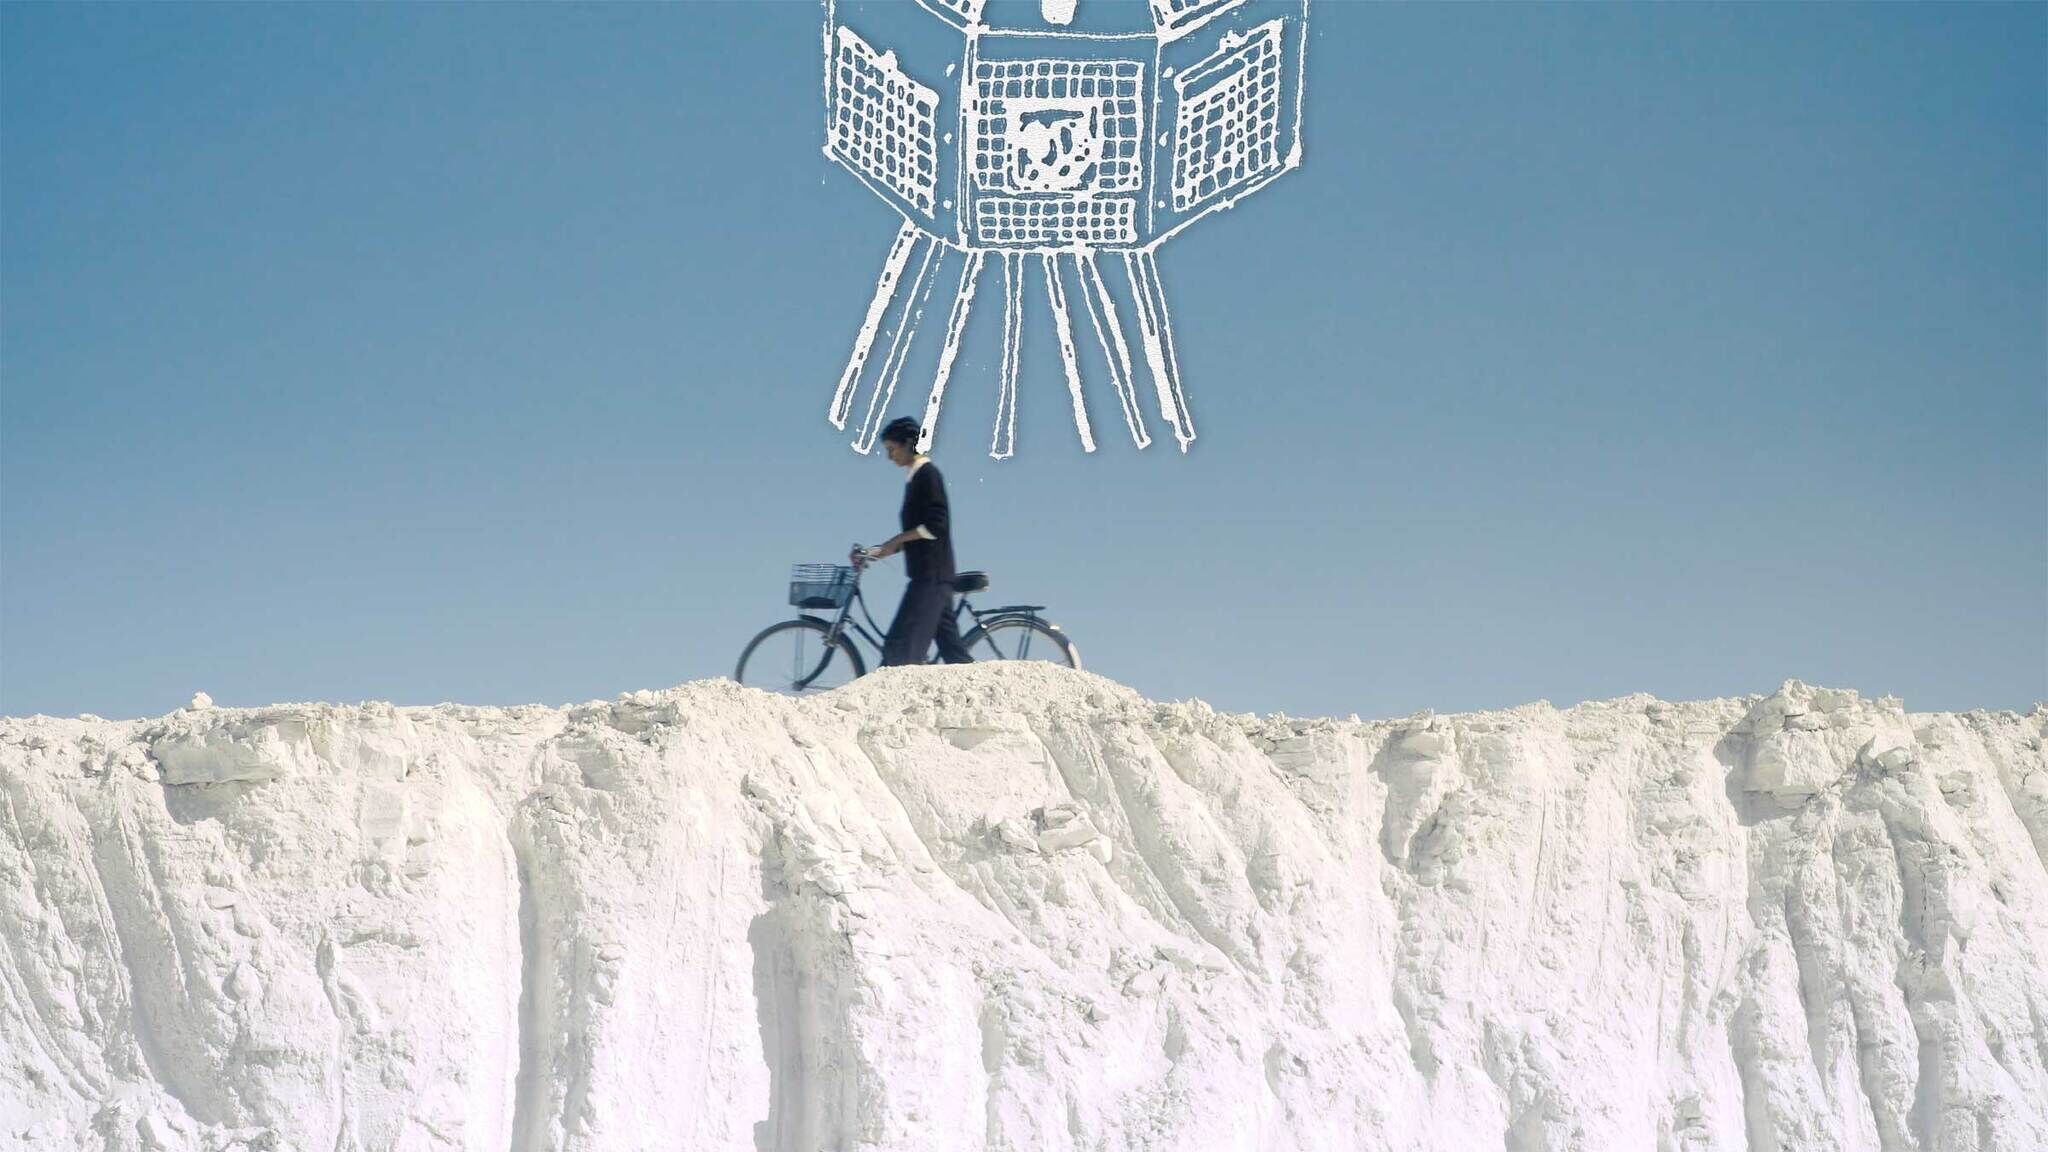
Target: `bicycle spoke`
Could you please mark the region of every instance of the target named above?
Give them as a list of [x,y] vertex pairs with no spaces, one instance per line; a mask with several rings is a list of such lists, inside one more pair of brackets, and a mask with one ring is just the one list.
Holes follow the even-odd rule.
[[801,690],[820,680],[825,674],[833,654],[832,649],[821,642],[820,655],[813,661],[809,661],[803,664],[801,673],[793,683]]
[[1001,660],[1041,660],[1077,667],[1077,662],[1068,646],[1052,627],[1034,619],[1020,618],[1006,618],[989,622],[977,630],[983,643]]
[[786,694],[805,695],[829,690],[849,682],[859,671],[855,658],[849,654],[842,655],[843,638],[835,644],[820,621],[792,621],[772,628],[758,636],[743,658],[738,677],[744,684]]

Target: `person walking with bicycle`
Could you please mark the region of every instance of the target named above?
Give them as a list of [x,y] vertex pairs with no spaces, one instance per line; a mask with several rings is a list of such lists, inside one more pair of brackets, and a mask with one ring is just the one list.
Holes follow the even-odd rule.
[[906,469],[906,487],[899,515],[900,532],[873,548],[857,552],[850,558],[855,565],[903,552],[909,580],[883,645],[884,666],[924,663],[935,639],[941,660],[949,664],[974,662],[958,631],[958,605],[953,586],[956,571],[949,504],[941,474],[928,457],[916,450],[921,425],[911,417],[899,417],[887,425],[880,436],[889,462]]
[[[846,564],[799,563],[791,567],[787,601],[799,614],[761,629],[742,650],[732,678],[742,685],[800,696],[833,690],[867,673],[869,666],[861,652],[881,649],[882,664],[922,663],[935,638],[944,663],[967,663],[977,659],[1046,661],[1075,669],[1083,667],[1078,649],[1060,627],[1042,615],[1044,605],[1015,603],[979,608],[970,599],[992,587],[986,572],[956,572],[949,501],[938,468],[914,449],[921,431],[915,419],[899,418],[882,431],[884,449],[891,462],[907,470],[898,533],[874,549],[853,544]],[[901,551],[905,556],[909,582],[891,626],[885,630],[873,617],[862,591],[862,575],[869,562]],[[963,613],[973,624],[963,638],[958,625]]]

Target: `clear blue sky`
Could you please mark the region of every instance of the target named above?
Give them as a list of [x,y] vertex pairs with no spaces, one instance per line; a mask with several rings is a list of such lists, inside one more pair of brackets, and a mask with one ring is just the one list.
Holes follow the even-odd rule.
[[[1078,452],[1049,340],[1027,344],[1018,459],[989,461],[997,319],[979,312],[939,440],[966,564],[993,570],[999,593],[1049,604],[1096,669],[1158,697],[1202,696],[1222,708],[1372,716],[1650,693],[1681,699],[1769,690],[1786,677],[1903,696],[1911,708],[2022,707],[2048,694],[2045,6],[1375,6],[1323,2],[1313,14],[1305,168],[1162,251],[1199,439],[1189,456],[1108,434],[1093,458]],[[156,714],[203,688],[227,704],[299,699],[561,703],[725,673],[752,631],[782,615],[784,567],[888,534],[901,488],[894,468],[850,452],[822,414],[892,233],[891,212],[822,158],[815,5],[4,5],[0,24],[0,713]]]

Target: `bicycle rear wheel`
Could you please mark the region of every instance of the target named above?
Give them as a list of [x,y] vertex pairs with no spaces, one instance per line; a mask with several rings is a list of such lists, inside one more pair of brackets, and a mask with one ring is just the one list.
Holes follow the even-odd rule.
[[1032,659],[1059,663],[1078,669],[1082,666],[1077,647],[1058,627],[1036,617],[1020,615],[987,619],[964,637],[964,644],[976,659],[994,658],[1008,660]]
[[756,636],[743,651],[733,677],[740,684],[789,695],[809,695],[839,687],[864,674],[866,669],[857,649],[844,634],[832,640],[828,624],[806,616],[769,626]]

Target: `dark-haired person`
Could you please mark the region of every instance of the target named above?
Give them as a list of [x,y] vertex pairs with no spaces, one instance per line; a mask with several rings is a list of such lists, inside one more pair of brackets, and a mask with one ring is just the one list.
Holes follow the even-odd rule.
[[936,465],[916,450],[921,425],[913,418],[901,416],[887,425],[880,436],[889,461],[907,470],[905,493],[899,516],[900,532],[867,552],[874,559],[903,552],[909,581],[884,643],[884,666],[924,663],[933,641],[937,641],[941,659],[949,664],[973,661],[959,634],[953,580],[956,573],[950,511],[943,480]]

